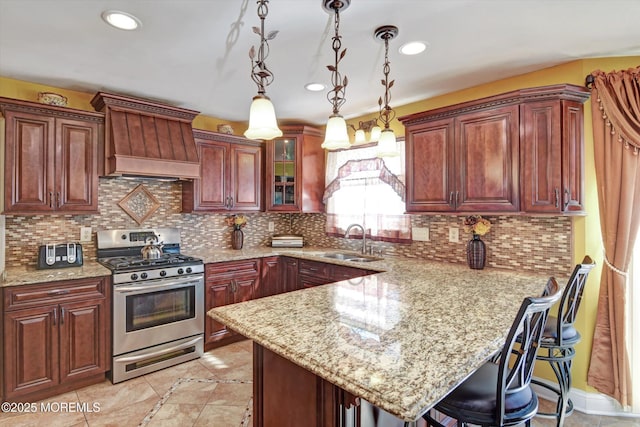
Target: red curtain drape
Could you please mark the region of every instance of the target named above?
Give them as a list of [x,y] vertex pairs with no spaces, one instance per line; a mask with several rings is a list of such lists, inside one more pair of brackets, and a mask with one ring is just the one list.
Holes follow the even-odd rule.
[[625,340],[625,299],[629,265],[640,222],[640,67],[628,70],[606,73],[598,70],[592,73],[592,110],[594,150],[601,227],[604,251],[604,264],[601,278],[596,323],[587,382],[601,392],[613,397],[625,407],[631,403],[630,369]]

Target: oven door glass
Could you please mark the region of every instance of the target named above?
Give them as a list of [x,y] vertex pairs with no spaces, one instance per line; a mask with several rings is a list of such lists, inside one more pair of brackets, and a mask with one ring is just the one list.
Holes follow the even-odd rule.
[[195,317],[195,286],[191,286],[176,289],[172,289],[126,296],[126,332],[131,332],[148,328],[167,324]]

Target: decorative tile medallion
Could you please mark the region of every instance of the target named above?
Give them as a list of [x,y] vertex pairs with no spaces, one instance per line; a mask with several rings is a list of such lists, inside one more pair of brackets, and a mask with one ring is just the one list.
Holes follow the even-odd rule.
[[145,188],[143,184],[139,184],[117,204],[140,225],[154,213],[160,206],[159,201]]

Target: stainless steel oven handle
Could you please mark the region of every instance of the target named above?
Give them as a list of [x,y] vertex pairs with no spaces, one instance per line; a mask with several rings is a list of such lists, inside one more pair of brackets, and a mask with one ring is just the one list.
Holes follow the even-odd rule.
[[133,356],[122,358],[118,358],[118,362],[134,362],[146,359],[160,356],[195,345],[198,341],[202,340],[202,337],[197,337],[192,340],[188,342],[181,344],[165,349],[154,352],[141,355]]
[[118,285],[114,287],[114,291],[123,293],[130,292],[142,291],[155,290],[166,288],[171,288],[177,285],[181,285],[193,283],[196,283],[203,280],[204,276],[198,277],[193,277],[185,278],[183,280],[179,280],[163,281],[163,283],[155,284],[147,284],[140,286],[134,285],[128,286],[124,286]]

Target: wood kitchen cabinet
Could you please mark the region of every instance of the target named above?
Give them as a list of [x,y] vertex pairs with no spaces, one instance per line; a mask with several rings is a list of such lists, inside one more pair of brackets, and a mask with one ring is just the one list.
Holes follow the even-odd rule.
[[98,180],[104,125],[104,116],[99,113],[93,113],[61,107],[53,107],[31,102],[0,98],[0,107],[5,120],[5,193],[4,212],[12,214],[44,214],[48,213],[73,214],[89,214],[98,212]]
[[265,297],[287,292],[284,285],[282,263],[279,256],[272,256],[272,257],[261,258],[261,272],[259,286],[259,293],[257,293],[256,297]]
[[[205,313],[212,308],[254,299],[259,294],[260,270],[260,258],[247,260],[207,264],[205,268]],[[212,348],[213,344],[233,337],[236,333],[229,329],[225,325],[214,320],[206,315],[205,326],[205,350]]]
[[464,114],[454,117],[407,126],[406,146],[407,172],[407,212],[482,212],[491,211],[510,212],[519,210],[518,168],[519,128],[517,106],[508,106],[498,109]]
[[295,258],[282,256],[284,257],[280,257],[280,261],[282,265],[282,281],[284,289],[284,292],[288,292],[293,291],[298,289],[298,268],[299,260]]
[[359,268],[307,260],[299,260],[298,266],[298,289],[307,288],[368,275],[373,273],[373,271]]
[[4,399],[10,401],[33,401],[104,380],[106,371],[110,369],[111,338],[110,329],[110,277],[101,277],[3,288],[4,351],[3,355]]
[[325,154],[321,146],[323,135],[319,130],[308,126],[282,126],[283,137],[266,142],[265,193],[265,210],[272,212],[295,212],[316,213],[324,211],[324,205],[322,201],[325,185]]
[[583,104],[590,94],[584,87],[563,84],[523,89],[398,118],[405,126],[406,154],[407,212],[476,212],[509,213],[521,211],[535,213],[579,213],[583,211],[583,183],[584,175],[583,142]]
[[521,149],[522,187],[522,211],[534,213],[583,213],[584,206],[583,104],[589,95],[581,89],[577,90],[569,87],[551,99],[523,103],[521,107],[522,137]]
[[261,195],[263,168],[263,149],[260,143],[241,137],[199,130],[193,131],[200,160],[200,179],[183,182],[182,212],[193,212],[261,211],[263,205]]

